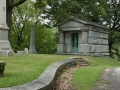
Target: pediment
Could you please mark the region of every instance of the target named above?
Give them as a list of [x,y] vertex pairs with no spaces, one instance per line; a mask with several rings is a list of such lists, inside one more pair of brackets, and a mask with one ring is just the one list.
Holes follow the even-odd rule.
[[58,24],[58,29],[60,30],[61,29],[70,28],[68,29],[73,28],[82,28],[88,26],[96,27],[99,28],[104,29],[108,32],[109,29],[105,27],[94,22],[87,21],[77,18],[76,18],[72,16],[62,22]]

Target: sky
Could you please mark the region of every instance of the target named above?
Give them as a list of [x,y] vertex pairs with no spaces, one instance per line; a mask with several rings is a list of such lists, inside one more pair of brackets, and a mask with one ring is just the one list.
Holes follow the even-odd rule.
[[30,0],[35,2],[37,0]]

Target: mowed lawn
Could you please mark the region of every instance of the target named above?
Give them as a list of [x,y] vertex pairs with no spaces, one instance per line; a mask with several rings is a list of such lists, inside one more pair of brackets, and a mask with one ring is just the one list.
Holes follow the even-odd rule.
[[[39,77],[48,66],[57,61],[67,59],[73,57],[75,57],[75,55],[57,55],[39,54],[27,54],[25,55],[19,56],[15,55],[11,57],[4,57],[0,56],[0,60],[3,61],[7,62],[6,63],[4,75],[5,75],[4,77],[0,77],[0,88],[7,87],[9,87],[14,86],[26,83],[31,81]],[[77,70],[73,75],[73,81],[76,85],[77,86],[77,90],[91,90],[92,86],[94,86],[94,85],[96,81],[106,68],[111,67],[120,67],[120,62],[118,61],[117,60],[104,58],[94,57],[93,57],[88,56],[84,58],[86,58],[91,62],[91,66],[86,67],[82,67]]]
[[77,86],[77,90],[91,90],[91,89],[95,84],[95,83],[98,79],[101,74],[103,73],[106,68],[111,68],[120,67],[120,61],[114,60],[115,59],[106,58],[92,57],[84,57],[86,58],[91,62],[91,66],[86,67],[82,67],[75,72],[73,76],[73,81],[76,85]]
[[70,58],[72,56],[66,55],[56,55],[40,54],[28,54],[20,56],[15,55],[11,57],[4,57],[0,56],[0,61],[5,61],[6,63],[4,75],[5,75],[4,77],[0,77],[0,88],[13,86],[29,82],[37,78],[38,78],[49,65],[59,60],[62,60]]

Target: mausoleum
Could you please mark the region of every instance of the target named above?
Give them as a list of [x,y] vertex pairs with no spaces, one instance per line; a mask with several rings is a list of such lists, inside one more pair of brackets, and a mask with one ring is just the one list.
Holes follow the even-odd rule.
[[85,55],[102,56],[109,56],[109,50],[108,41],[108,37],[109,29],[105,27],[100,25],[93,22],[91,22],[79,19],[72,16],[71,17],[58,24],[59,36],[59,41],[57,45],[57,54],[76,54]]

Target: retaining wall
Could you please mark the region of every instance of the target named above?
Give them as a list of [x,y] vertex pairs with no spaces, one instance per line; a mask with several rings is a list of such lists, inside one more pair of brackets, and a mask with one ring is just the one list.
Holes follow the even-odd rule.
[[0,88],[0,90],[52,90],[52,88],[56,80],[55,80],[57,75],[60,74],[58,73],[62,71],[60,70],[67,68],[67,67],[71,67],[76,65],[75,60],[71,58],[72,59],[63,60],[56,62],[49,66],[47,68],[42,74],[43,75],[41,75],[36,79],[31,82],[21,85],[17,86],[15,86],[7,88]]

